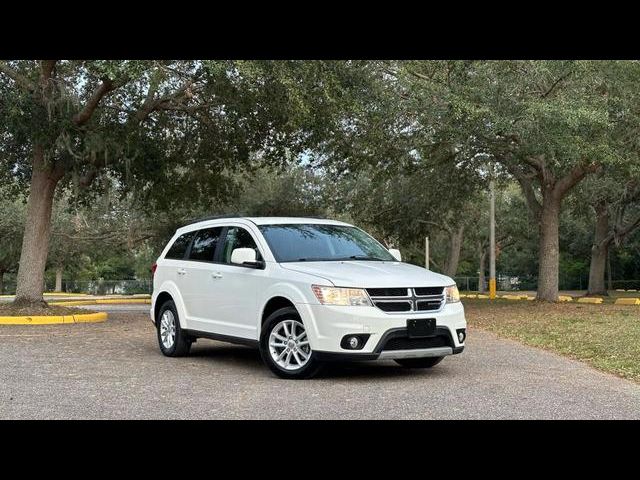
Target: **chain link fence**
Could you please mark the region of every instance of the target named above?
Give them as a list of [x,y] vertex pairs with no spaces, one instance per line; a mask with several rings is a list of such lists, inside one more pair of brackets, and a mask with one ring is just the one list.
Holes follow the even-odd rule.
[[[496,284],[497,290],[504,291],[533,291],[537,290],[537,277],[533,276],[498,273],[496,276]],[[588,287],[588,276],[564,275],[561,272],[559,280],[559,290],[586,290]],[[480,291],[479,286],[479,276],[456,276],[454,279],[460,290],[476,292]],[[640,289],[640,280],[614,280],[612,283],[612,289]],[[485,278],[483,291],[488,291],[488,275]]]
[[[79,293],[97,295],[104,295],[121,294],[125,295],[142,294],[151,294],[153,287],[151,279],[128,279],[124,280],[97,280],[85,281],[63,280],[62,285],[62,292],[69,293]],[[2,287],[2,294],[7,295],[14,295],[16,290],[16,285],[15,278],[5,278]],[[55,289],[55,281],[49,280],[45,282],[45,292],[53,292]]]
[[[135,279],[131,280],[108,280],[86,281],[62,281],[63,292],[74,293],[83,293],[95,295],[105,295],[122,294],[126,295],[139,294],[151,294],[153,286],[151,279],[138,280]],[[47,284],[47,291],[54,291],[55,285],[53,284]]]

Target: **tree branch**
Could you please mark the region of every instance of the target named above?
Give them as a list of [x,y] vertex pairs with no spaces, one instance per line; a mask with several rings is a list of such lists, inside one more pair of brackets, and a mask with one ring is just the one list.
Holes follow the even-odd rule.
[[44,83],[50,79],[53,75],[57,61],[58,60],[41,60],[41,81]]
[[542,187],[551,188],[555,183],[555,176],[551,173],[547,167],[547,164],[545,160],[544,155],[539,155],[537,156],[525,157],[523,161],[533,168],[538,174],[539,179]]
[[620,244],[625,238],[627,236],[640,227],[640,215],[639,215],[625,227],[618,230],[618,228],[612,233],[616,241],[616,244]]
[[601,166],[593,162],[591,163],[583,163],[575,166],[570,170],[568,174],[558,180],[553,189],[553,194],[557,200],[561,200],[566,195],[568,191],[576,185],[587,175],[596,172]]
[[3,73],[10,78],[20,87],[24,90],[30,93],[34,91],[36,87],[34,83],[26,77],[21,74],[10,67],[4,62],[0,62],[0,73]]
[[530,210],[537,219],[541,211],[542,207],[535,194],[531,177],[521,172],[514,168],[507,167],[507,169],[519,183],[527,204]]
[[431,77],[415,71],[415,70],[408,69],[407,71],[412,75],[420,79],[428,81],[432,81],[432,77]]
[[96,88],[91,96],[82,110],[73,117],[73,121],[77,126],[81,126],[85,124],[89,121],[100,102],[102,98],[110,92],[125,84],[127,80],[122,78],[120,81],[115,81],[105,78],[97,88]]
[[570,69],[568,72],[558,78],[547,90],[547,91],[542,94],[541,93],[541,98],[545,98],[549,95],[551,94],[558,84],[570,76],[572,72]]
[[172,110],[191,111],[188,109],[201,108],[207,106],[207,104],[202,104],[197,107],[188,107],[184,105],[175,104],[174,102],[180,102],[186,98],[190,98],[193,96],[195,80],[191,79],[175,91],[171,93],[154,100],[154,96],[157,89],[152,83],[141,107],[134,113],[133,120],[138,123],[143,121],[153,112],[159,110]]

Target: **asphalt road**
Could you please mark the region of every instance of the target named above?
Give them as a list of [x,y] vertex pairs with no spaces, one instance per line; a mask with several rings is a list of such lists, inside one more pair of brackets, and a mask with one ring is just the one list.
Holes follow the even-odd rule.
[[287,381],[276,378],[261,363],[258,352],[249,348],[205,340],[195,344],[190,357],[177,359],[165,358],[159,353],[152,325],[142,310],[148,306],[131,305],[125,310],[112,310],[106,323],[45,326],[0,326],[0,418],[59,419],[200,418],[231,419],[586,419],[640,418],[640,385],[595,370],[581,363],[516,343],[470,327],[467,348],[464,353],[448,358],[431,370],[406,370],[390,361],[333,366],[317,379],[302,381]]

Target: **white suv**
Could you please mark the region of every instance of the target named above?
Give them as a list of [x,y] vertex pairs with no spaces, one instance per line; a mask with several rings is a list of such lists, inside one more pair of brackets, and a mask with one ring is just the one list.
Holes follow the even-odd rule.
[[156,326],[160,350],[167,356],[187,355],[192,343],[200,337],[258,346],[264,361],[274,373],[283,378],[310,378],[326,361],[392,359],[405,367],[433,367],[447,355],[463,352],[466,333],[466,321],[457,288],[451,278],[402,262],[398,250],[388,250],[361,229],[339,221],[305,218],[211,218],[179,228],[154,265],[154,287],[150,315]]

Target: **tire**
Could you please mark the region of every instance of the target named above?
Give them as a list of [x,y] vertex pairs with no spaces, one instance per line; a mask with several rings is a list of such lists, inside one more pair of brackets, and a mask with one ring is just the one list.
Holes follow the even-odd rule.
[[416,358],[396,359],[395,362],[402,366],[406,368],[430,368],[440,363],[445,357],[424,357],[422,358]]
[[[292,307],[286,307],[273,312],[264,322],[260,338],[260,353],[264,363],[280,378],[289,379],[307,379],[312,377],[320,371],[322,364],[314,358],[314,353],[311,349],[306,336],[306,331],[303,335],[304,325],[296,309]],[[292,327],[294,335],[290,335],[286,342],[278,338],[287,338],[284,332],[291,334]],[[276,356],[282,356],[282,361],[276,361]],[[294,339],[299,337],[299,343]],[[301,361],[303,366],[297,366]]]
[[[168,300],[160,308],[156,321],[157,338],[160,349],[163,355],[170,357],[179,357],[188,355],[193,341],[189,336],[184,333],[180,326],[179,317],[173,300]],[[173,342],[171,343],[167,340],[165,326],[171,330],[171,325],[173,325]],[[166,323],[163,323],[166,314]]]

